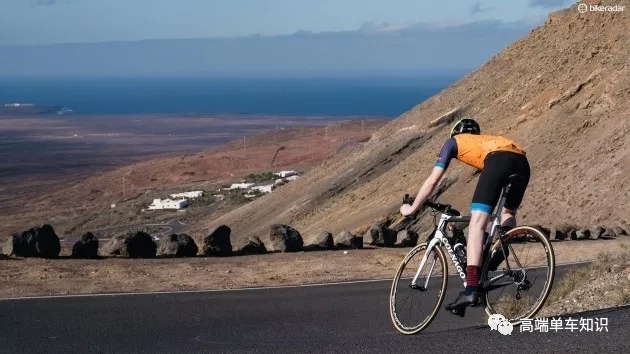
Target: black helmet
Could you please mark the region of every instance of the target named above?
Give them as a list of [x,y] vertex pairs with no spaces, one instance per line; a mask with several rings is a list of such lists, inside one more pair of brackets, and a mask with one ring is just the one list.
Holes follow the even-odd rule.
[[480,128],[478,123],[474,119],[465,118],[457,122],[453,127],[450,134],[450,138],[458,134],[466,133],[471,134],[480,135]]

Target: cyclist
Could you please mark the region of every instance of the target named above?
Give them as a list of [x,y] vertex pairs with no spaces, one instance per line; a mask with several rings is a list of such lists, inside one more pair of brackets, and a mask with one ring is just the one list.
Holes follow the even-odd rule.
[[[524,150],[505,137],[492,135],[482,135],[478,123],[472,119],[467,118],[458,121],[452,128],[449,139],[443,144],[437,161],[430,176],[426,179],[419,191],[413,205],[402,205],[400,211],[404,216],[413,214],[432,193],[448,167],[450,162],[454,158],[481,171],[471,204],[471,216],[467,246],[466,287],[453,302],[446,306],[446,311],[461,310],[468,306],[478,304],[479,298],[478,290],[480,266],[482,259],[482,246],[485,228],[492,212],[499,200],[502,189],[510,175],[517,174],[523,178],[522,182],[513,186],[506,197],[505,205],[501,213],[501,224],[504,231],[516,226],[515,214],[522,201],[530,176],[530,167]],[[497,253],[503,258],[502,252]]]

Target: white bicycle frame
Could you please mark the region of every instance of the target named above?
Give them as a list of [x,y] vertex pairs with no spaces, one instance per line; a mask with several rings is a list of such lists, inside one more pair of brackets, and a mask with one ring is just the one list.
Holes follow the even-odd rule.
[[[464,271],[444,233],[446,226],[449,222],[463,222],[470,223],[471,215],[457,216],[453,216],[442,213],[433,237],[429,242],[425,253],[418,269],[410,285],[415,286],[421,271],[424,267],[430,253],[436,245],[441,244],[447,251],[450,258],[465,286],[466,286],[466,275]],[[503,192],[495,212],[491,216],[490,221],[492,225],[488,238],[482,246],[482,251],[491,244],[497,231],[501,227],[499,213],[503,208],[506,198]],[[427,289],[428,282],[435,265],[435,259],[434,257],[429,274],[425,281],[424,288]]]

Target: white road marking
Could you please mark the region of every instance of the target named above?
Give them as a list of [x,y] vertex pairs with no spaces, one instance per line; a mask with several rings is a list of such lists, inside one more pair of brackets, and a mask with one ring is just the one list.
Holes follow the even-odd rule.
[[[394,278],[382,278],[380,279],[359,280],[351,281],[305,284],[276,286],[223,289],[193,290],[169,291],[141,292],[102,293],[84,294],[50,295],[42,296],[11,297],[13,298],[0,298],[0,301],[9,301],[33,299],[33,300],[40,299],[66,298],[89,297],[123,296],[138,295],[159,295],[184,294],[226,292],[256,290],[265,290],[278,289],[295,288],[308,287],[327,286],[365,283],[390,281]],[[556,264],[556,267],[563,266],[592,263],[592,261],[579,261],[560,264]],[[455,273],[448,276],[457,276]]]

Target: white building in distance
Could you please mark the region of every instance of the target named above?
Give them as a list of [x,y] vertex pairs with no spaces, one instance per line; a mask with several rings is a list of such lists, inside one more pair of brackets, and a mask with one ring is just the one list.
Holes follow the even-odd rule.
[[247,189],[255,185],[255,183],[235,183],[237,184],[232,184],[229,189]]
[[257,186],[251,187],[251,190],[257,190],[263,193],[270,193],[275,189],[275,185],[272,184],[270,185]]
[[297,175],[297,172],[293,171],[281,171],[274,174],[283,178],[284,178],[292,176]]
[[289,177],[284,178],[276,179],[274,183],[275,185],[282,183],[284,181],[293,181],[299,178],[299,176],[298,175],[294,175]]
[[176,209],[174,210],[185,208],[188,204],[186,199],[173,200],[169,199],[163,199],[165,200],[158,199],[154,199],[152,203],[147,209],[153,210]]
[[192,192],[188,192],[173,194],[171,194],[170,197],[174,199],[181,198],[190,198],[192,199],[203,196],[203,191],[190,191]]

